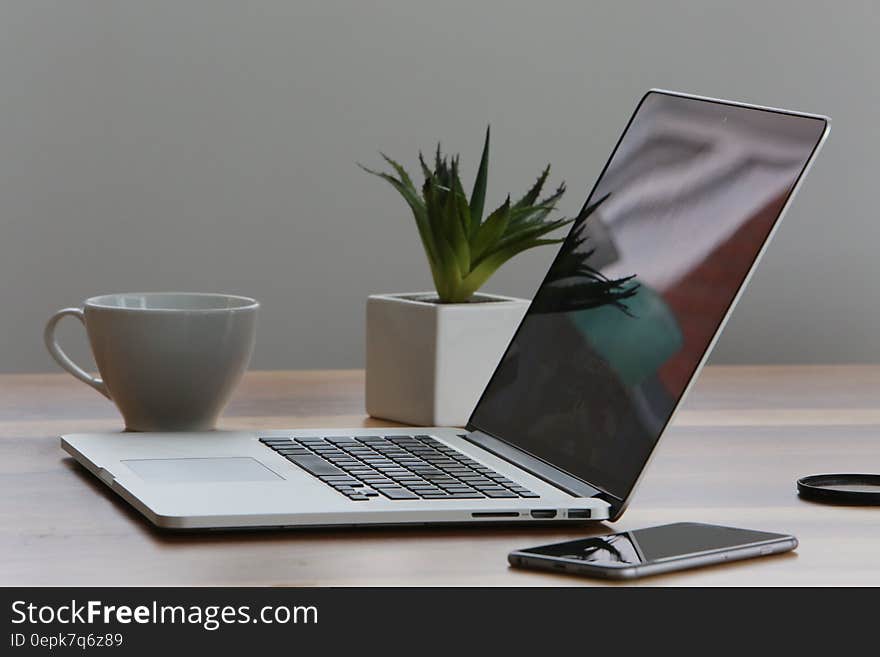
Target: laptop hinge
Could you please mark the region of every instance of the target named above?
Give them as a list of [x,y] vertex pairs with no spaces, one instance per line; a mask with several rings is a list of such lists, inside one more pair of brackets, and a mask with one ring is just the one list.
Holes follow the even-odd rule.
[[509,444],[479,430],[469,430],[467,434],[462,432],[461,437],[545,481],[576,497],[589,498],[597,496],[601,491],[580,480]]

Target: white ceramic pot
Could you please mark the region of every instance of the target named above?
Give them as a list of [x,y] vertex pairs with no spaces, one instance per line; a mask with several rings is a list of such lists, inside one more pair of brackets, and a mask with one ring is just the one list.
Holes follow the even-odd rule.
[[437,296],[432,293],[426,293],[370,295],[367,304],[366,339],[366,410],[372,416],[420,426],[464,426],[531,302],[523,299],[484,294],[475,295],[473,303],[443,304],[420,300]]

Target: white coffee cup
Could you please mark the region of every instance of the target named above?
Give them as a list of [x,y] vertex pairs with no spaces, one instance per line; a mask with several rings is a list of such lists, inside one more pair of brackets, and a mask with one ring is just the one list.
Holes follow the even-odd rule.
[[[129,293],[98,296],[87,299],[83,308],[65,308],[55,313],[46,324],[44,338],[47,349],[60,366],[113,401],[122,413],[127,429],[133,431],[196,431],[213,429],[234,388],[247,368],[253,350],[258,302],[253,299],[234,295],[170,292],[166,293]],[[65,316],[74,316],[84,323],[101,378],[95,378],[73,362],[58,345],[55,336],[56,324]]]

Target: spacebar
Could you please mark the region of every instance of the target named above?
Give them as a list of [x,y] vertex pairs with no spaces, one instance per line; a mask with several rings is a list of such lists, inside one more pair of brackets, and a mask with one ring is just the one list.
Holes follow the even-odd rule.
[[320,457],[311,455],[288,455],[286,458],[316,476],[323,476],[336,475],[345,476],[346,472],[329,463]]

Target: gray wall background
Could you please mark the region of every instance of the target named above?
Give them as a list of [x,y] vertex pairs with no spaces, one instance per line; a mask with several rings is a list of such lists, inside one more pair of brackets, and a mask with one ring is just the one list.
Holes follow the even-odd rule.
[[[831,114],[833,133],[718,346],[714,362],[787,362],[880,361],[878,280],[878,72],[880,13],[877,3],[737,2],[418,1],[176,1],[2,0],[0,15],[0,371],[55,370],[41,344],[42,323],[52,311],[101,292],[174,289],[235,292],[256,296],[264,303],[254,364],[258,368],[355,367],[363,364],[363,304],[368,293],[429,289],[430,280],[411,217],[394,191],[357,169],[355,161],[376,165],[380,148],[417,170],[415,155],[442,138],[447,149],[460,152],[471,181],[486,122],[494,127],[489,200],[524,191],[547,160],[570,187],[561,210],[574,213],[595,179],[639,95],[654,86]],[[487,291],[531,296],[553,254],[547,249],[526,254],[500,270]],[[87,353],[80,327],[67,324],[61,334],[75,356]]]

